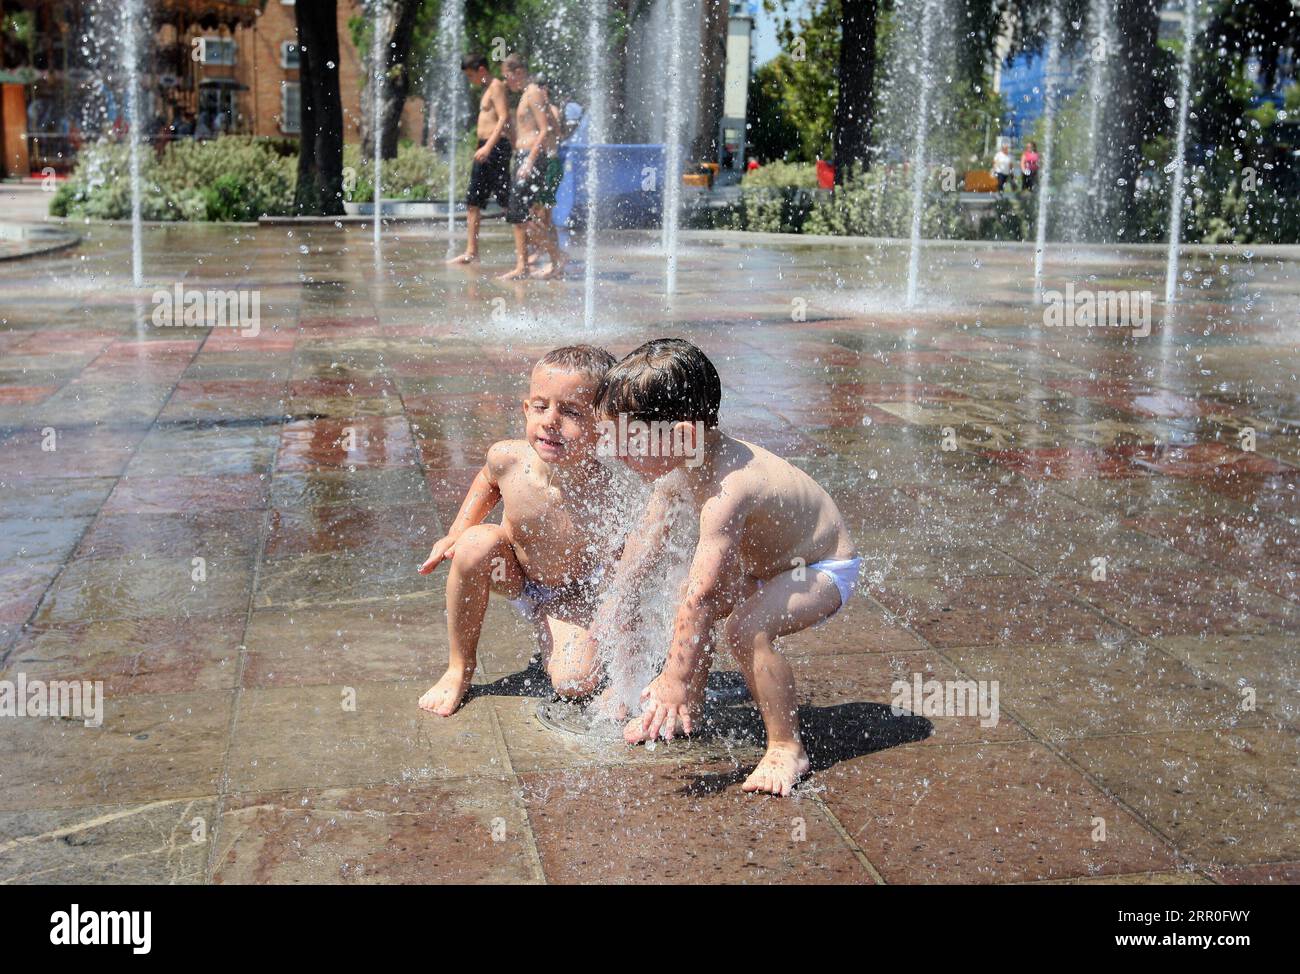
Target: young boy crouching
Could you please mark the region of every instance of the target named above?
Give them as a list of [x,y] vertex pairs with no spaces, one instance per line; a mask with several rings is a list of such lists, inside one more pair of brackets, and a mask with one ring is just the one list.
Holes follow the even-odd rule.
[[[738,663],[763,719],[767,737],[766,753],[742,788],[786,796],[810,767],[799,733],[792,667],[775,649],[776,639],[809,628],[836,613],[853,593],[861,562],[843,517],[827,492],[805,473],[767,450],[725,434],[717,427],[722,388],[717,371],[701,350],[683,339],[660,339],[644,344],[615,365],[603,379],[597,397],[597,411],[606,421],[628,417],[627,425],[680,448],[654,450],[634,447],[618,451],[629,467],[659,490],[679,490],[699,514],[699,537],[663,671],[641,693],[643,713],[626,724],[623,736],[631,743],[690,732],[702,702],[712,655],[715,625],[722,624],[716,638]],[[616,571],[612,591],[636,594],[651,528],[634,532]]]
[[[593,402],[602,377],[615,360],[607,351],[584,344],[552,350],[532,370],[528,396],[524,401],[525,439],[500,441],[489,448],[485,464],[473,482],[447,535],[437,542],[418,572],[428,574],[444,561],[449,561],[446,595],[450,661],[446,673],[419,699],[419,707],[447,717],[456,711],[468,691],[476,664],[476,654],[490,591],[514,601],[533,619],[548,674],[557,693],[574,698],[590,695],[601,681],[600,662],[586,633],[603,576],[616,555],[607,514],[613,510],[614,477],[597,457],[598,432]],[[504,505],[501,525],[482,523],[499,502]]]

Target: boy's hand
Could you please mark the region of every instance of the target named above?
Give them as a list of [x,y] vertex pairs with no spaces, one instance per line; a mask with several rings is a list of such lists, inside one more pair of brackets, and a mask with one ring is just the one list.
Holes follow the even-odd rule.
[[641,704],[643,713],[638,726],[635,720],[625,729],[625,738],[631,744],[660,737],[670,741],[679,727],[684,737],[692,732],[691,710],[693,706],[689,687],[686,682],[665,673],[662,673],[641,692]]
[[435,543],[428,557],[418,570],[419,574],[426,575],[430,573],[445,559],[453,557],[454,553],[455,538],[447,536]]

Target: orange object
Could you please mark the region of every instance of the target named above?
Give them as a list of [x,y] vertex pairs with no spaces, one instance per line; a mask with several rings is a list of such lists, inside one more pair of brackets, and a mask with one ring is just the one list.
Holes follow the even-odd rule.
[[985,170],[972,170],[964,173],[963,187],[965,192],[998,192],[997,177]]
[[816,171],[818,187],[822,189],[833,189],[835,184],[835,167],[827,161],[818,159],[816,162]]
[[705,188],[709,188],[711,180],[708,174],[700,173],[687,173],[682,176],[683,185],[699,187]]

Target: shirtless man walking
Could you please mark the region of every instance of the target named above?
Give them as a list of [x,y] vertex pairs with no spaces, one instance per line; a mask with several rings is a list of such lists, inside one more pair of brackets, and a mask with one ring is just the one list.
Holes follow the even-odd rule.
[[477,144],[466,196],[467,214],[467,240],[465,252],[449,260],[450,264],[471,264],[479,261],[479,230],[482,210],[494,195],[503,209],[509,206],[512,119],[507,100],[505,84],[490,73],[487,58],[480,54],[470,54],[462,59],[462,70],[470,84],[483,88],[477,120]]
[[510,90],[521,94],[515,118],[514,174],[506,216],[514,231],[516,266],[500,278],[508,280],[528,277],[528,233],[530,223],[538,243],[550,256],[551,266],[541,277],[552,278],[562,276],[565,260],[557,240],[548,234],[538,232],[541,228],[539,213],[541,209],[539,198],[544,193],[549,156],[557,140],[545,94],[536,84],[530,83],[526,63],[520,55],[512,53],[503,62],[505,81]]

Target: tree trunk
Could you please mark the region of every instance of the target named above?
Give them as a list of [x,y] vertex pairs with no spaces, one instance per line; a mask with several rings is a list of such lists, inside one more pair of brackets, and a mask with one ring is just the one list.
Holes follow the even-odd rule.
[[368,62],[364,67],[366,80],[361,117],[362,154],[365,159],[373,159],[374,82],[375,78],[374,52],[377,48],[382,56],[380,101],[381,155],[385,160],[396,156],[401,118],[410,87],[410,73],[408,69],[417,18],[422,5],[422,0],[370,0],[363,6],[371,28],[371,47]]
[[835,179],[837,184],[842,184],[855,165],[866,169],[870,163],[870,145],[874,112],[873,91],[876,62],[876,42],[877,0],[842,0],[842,31],[838,72],[838,90],[835,114],[834,147]]
[[700,38],[701,63],[699,70],[700,82],[698,123],[694,141],[690,148],[692,161],[718,162],[721,154],[719,140],[725,95],[725,80],[729,23],[729,4],[723,0],[701,0]]
[[1103,106],[1103,125],[1102,152],[1108,154],[1104,192],[1114,193],[1116,205],[1109,207],[1110,212],[1118,214],[1121,225],[1125,219],[1124,214],[1137,214],[1137,207],[1133,205],[1137,179],[1144,169],[1143,144],[1153,138],[1156,124],[1155,100],[1163,89],[1158,76],[1161,62],[1157,46],[1160,0],[1117,0],[1115,16],[1116,57],[1113,67],[1113,95]]
[[300,139],[295,209],[300,215],[340,215],[344,212],[342,197],[343,141],[343,116],[339,84],[339,47],[336,0],[314,0],[294,5],[299,54],[300,102]]

